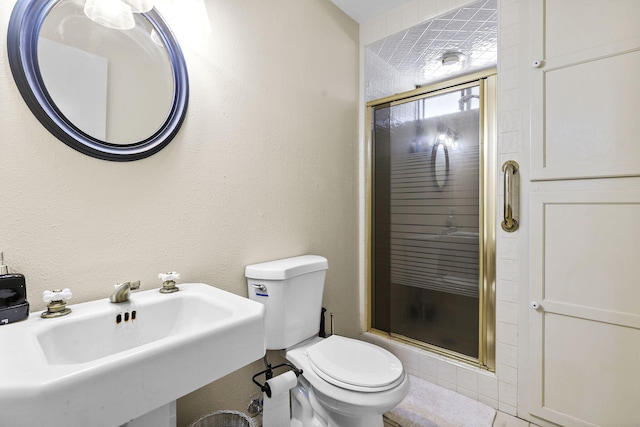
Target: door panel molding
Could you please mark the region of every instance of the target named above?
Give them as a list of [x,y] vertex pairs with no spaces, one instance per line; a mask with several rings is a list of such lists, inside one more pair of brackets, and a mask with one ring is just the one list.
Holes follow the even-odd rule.
[[[640,226],[637,221],[640,210],[640,191],[603,189],[594,191],[541,191],[530,194],[531,230],[536,230],[538,236],[530,241],[529,299],[533,302],[529,311],[530,414],[564,426],[631,425],[640,418],[640,407],[631,403],[640,401],[640,368],[635,361],[640,350],[640,308],[627,303],[637,287],[636,246],[640,238]],[[622,265],[635,264],[628,268],[620,268],[620,264],[610,261],[618,257]],[[614,230],[624,223],[623,238]],[[581,302],[575,302],[577,293],[586,294]],[[571,273],[581,268],[587,271],[585,275]],[[577,210],[582,214],[580,218],[573,217]],[[602,254],[614,250],[613,256]],[[592,269],[599,274],[589,274]]]
[[[531,107],[531,181],[640,176],[640,148],[623,135],[638,135],[640,124],[633,114],[623,114],[640,109],[640,100],[629,96],[640,72],[640,28],[629,16],[640,16],[640,2],[632,0],[620,0],[608,3],[573,0],[556,1],[532,0],[530,6],[531,41],[530,46],[531,63],[530,76],[532,102]],[[582,11],[576,20],[576,10]],[[630,23],[627,28],[621,29],[626,23]]]

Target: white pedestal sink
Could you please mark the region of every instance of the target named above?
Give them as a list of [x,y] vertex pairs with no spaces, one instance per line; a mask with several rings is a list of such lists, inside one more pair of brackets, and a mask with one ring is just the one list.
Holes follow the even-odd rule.
[[38,313],[32,313],[26,321],[0,326],[0,426],[45,426],[116,427],[169,403],[265,355],[264,336],[264,305],[202,283],[179,284],[180,292],[162,295],[157,289],[132,293],[130,302],[114,304],[107,299],[71,305],[72,312],[67,316],[43,320]]

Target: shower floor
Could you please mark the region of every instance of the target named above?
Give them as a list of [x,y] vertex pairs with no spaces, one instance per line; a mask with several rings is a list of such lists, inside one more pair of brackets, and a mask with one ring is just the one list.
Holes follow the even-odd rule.
[[472,357],[477,358],[479,346],[478,336],[479,322],[479,303],[478,298],[401,285],[391,285],[391,332],[400,335]]

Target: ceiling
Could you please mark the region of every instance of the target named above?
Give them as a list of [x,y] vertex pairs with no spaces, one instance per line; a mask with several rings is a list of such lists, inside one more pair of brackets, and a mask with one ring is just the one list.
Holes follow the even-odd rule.
[[[369,44],[365,45],[365,96],[368,100],[410,90],[418,86],[483,69],[495,67],[497,63],[497,44],[498,22],[497,0],[479,0]],[[331,0],[334,4],[358,23],[365,23],[411,0]],[[449,52],[461,53],[461,62],[452,67],[443,67],[442,62],[443,55]]]
[[410,0],[331,0],[333,3],[358,23],[364,23],[381,14],[408,2]]
[[[416,87],[455,76],[493,67],[497,64],[498,15],[497,0],[480,0],[472,3],[366,45],[365,53],[366,97],[369,100],[395,93],[411,90]],[[443,55],[450,52],[460,53],[461,60],[453,66],[442,66]]]

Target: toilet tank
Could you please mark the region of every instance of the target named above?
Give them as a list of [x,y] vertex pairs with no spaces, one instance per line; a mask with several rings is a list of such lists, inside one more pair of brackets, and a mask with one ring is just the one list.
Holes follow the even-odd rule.
[[305,255],[246,266],[245,273],[247,280],[249,298],[265,305],[265,322],[266,348],[272,350],[288,348],[318,334],[325,276],[328,265],[327,261],[324,257],[313,255]]

